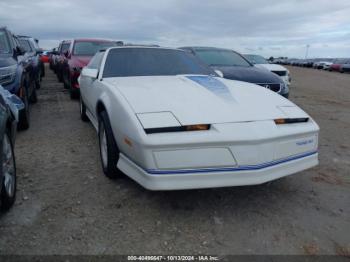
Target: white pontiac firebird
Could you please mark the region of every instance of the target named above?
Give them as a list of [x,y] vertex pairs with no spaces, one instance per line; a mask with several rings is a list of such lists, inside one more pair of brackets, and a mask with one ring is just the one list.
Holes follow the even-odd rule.
[[220,78],[216,73],[185,51],[167,48],[135,47],[114,47],[97,53],[87,67],[83,69],[79,80],[81,89],[80,110],[82,121],[90,120],[98,132],[101,161],[104,173],[113,179],[123,173],[149,190],[170,190],[235,186],[261,184],[273,180],[310,168],[318,164],[318,139],[319,127],[311,117],[290,101],[275,93],[257,85]]

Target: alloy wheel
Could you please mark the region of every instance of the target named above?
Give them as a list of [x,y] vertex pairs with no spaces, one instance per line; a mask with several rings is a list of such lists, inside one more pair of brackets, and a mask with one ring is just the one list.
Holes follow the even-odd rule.
[[8,196],[12,198],[15,192],[15,182],[16,184],[15,172],[14,159],[11,145],[10,140],[7,134],[6,134],[3,141],[3,150],[2,155],[3,153],[3,159],[2,168],[4,179],[4,186]]

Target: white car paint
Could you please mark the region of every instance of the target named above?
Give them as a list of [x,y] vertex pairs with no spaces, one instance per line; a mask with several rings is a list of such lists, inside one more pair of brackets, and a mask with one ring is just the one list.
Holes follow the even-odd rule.
[[254,66],[258,67],[259,68],[266,69],[270,71],[279,75],[287,86],[291,85],[290,84],[290,81],[291,79],[289,70],[283,66],[276,64],[255,64]]
[[324,70],[329,70],[330,66],[334,63],[332,62],[324,62],[323,67]]
[[[212,76],[194,76],[190,75],[119,77],[107,78],[103,77],[104,64],[110,50],[115,48],[110,48],[104,54],[98,75],[87,68],[83,69],[79,80],[82,99],[88,110],[87,114],[96,129],[98,129],[98,117],[97,106],[99,102],[105,106],[120,153],[117,165],[120,170],[146,188],[152,190],[170,190],[221,187],[259,184],[302,171],[318,164],[318,137],[319,127],[311,117],[290,101],[271,91],[249,83],[234,81]],[[146,134],[144,128],[184,126],[184,125],[211,124],[211,129],[204,131],[190,131]],[[276,125],[273,119],[309,117],[309,121],[304,123]],[[205,87],[192,79],[197,78],[208,81],[212,87]]]

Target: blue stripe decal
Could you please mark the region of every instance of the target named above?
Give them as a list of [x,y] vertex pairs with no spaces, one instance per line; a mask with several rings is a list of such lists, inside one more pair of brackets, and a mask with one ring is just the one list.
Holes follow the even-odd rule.
[[187,78],[191,80],[204,87],[217,96],[223,99],[231,101],[234,100],[230,91],[228,87],[223,83],[214,77],[208,76],[187,76]]
[[228,172],[243,171],[256,170],[263,169],[269,167],[296,160],[317,154],[319,152],[317,151],[314,151],[310,152],[283,159],[277,160],[256,165],[250,165],[234,167],[218,168],[211,168],[195,169],[191,169],[169,170],[161,170],[153,169],[143,170],[150,174],[158,175],[177,174],[199,173],[222,172]]

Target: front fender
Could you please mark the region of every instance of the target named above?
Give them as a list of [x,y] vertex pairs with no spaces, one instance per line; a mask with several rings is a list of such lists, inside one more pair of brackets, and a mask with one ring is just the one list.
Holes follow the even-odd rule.
[[[98,115],[98,104],[102,103],[106,110],[109,118],[112,129],[113,134],[119,149],[123,153],[128,156],[132,159],[136,161],[139,144],[139,141],[142,141],[142,136],[145,136],[145,133],[138,119],[127,101],[118,90],[114,87],[112,91],[107,88],[101,95],[96,106],[96,115]],[[131,144],[126,142],[126,139],[132,142]]]

